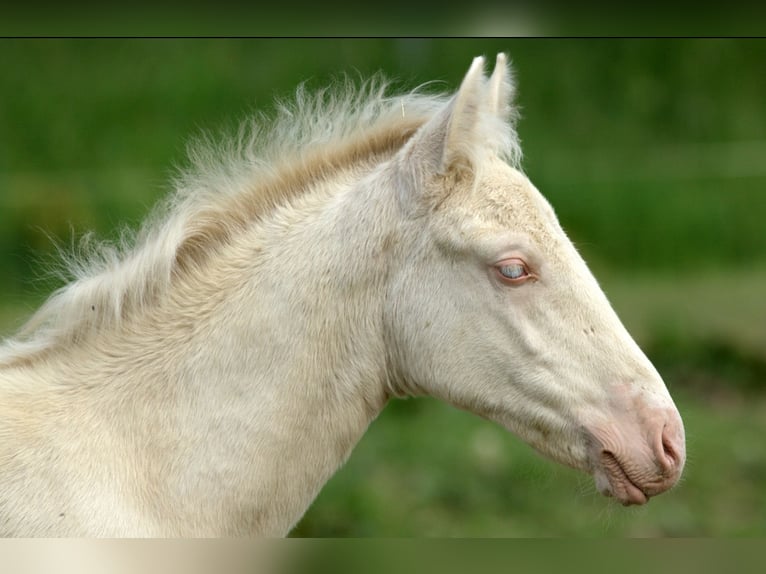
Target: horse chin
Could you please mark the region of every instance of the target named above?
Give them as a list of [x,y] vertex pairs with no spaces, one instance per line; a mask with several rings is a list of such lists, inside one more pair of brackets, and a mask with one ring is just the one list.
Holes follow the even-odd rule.
[[597,489],[605,496],[613,497],[625,506],[646,504],[650,497],[632,480],[616,456],[610,452],[602,452],[600,458],[599,464],[593,474]]

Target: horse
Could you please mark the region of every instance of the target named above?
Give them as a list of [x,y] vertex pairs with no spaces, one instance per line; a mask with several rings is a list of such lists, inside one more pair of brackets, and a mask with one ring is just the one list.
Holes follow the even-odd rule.
[[226,144],[192,146],[189,166],[174,177],[174,190],[132,237],[116,243],[94,245],[68,262],[72,275],[0,349],[0,533],[7,536],[179,537],[192,536],[287,536],[390,399],[428,395],[502,425],[549,459],[591,474],[599,491],[625,505],[640,505],[678,483],[686,459],[683,421],[659,373],[628,333],[548,203],[522,171],[513,71],[502,52],[488,77],[483,56],[475,58],[455,93],[435,94],[418,89],[389,96],[390,85],[378,75],[359,84],[348,80],[316,93],[301,87],[271,115],[258,115]]

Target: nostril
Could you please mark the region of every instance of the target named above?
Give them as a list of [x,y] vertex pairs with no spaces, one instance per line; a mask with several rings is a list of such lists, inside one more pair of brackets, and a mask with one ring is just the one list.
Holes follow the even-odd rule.
[[661,449],[658,449],[658,457],[664,472],[670,476],[680,472],[684,462],[684,442],[682,430],[681,432],[676,424],[675,426],[672,422],[669,424],[665,424],[662,431],[660,439]]
[[662,435],[662,446],[666,464],[668,469],[674,468],[678,463],[678,455],[674,446],[666,431],[667,427],[664,428]]

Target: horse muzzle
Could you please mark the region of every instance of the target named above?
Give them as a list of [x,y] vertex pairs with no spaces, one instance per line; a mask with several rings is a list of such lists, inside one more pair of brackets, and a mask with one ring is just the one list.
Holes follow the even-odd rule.
[[631,413],[608,424],[595,426],[586,430],[589,436],[589,463],[598,490],[604,495],[613,497],[626,506],[645,504],[649,499],[672,488],[680,479],[685,461],[685,441],[683,424],[677,410],[673,408]]

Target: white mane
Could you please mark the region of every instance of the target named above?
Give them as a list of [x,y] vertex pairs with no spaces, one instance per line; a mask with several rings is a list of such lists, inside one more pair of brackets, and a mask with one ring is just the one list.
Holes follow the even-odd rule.
[[[150,304],[167,291],[174,277],[212,252],[246,224],[262,218],[269,211],[344,165],[392,154],[449,99],[445,95],[425,95],[417,89],[399,96],[386,96],[390,84],[379,75],[357,86],[347,78],[336,85],[310,94],[302,84],[291,102],[278,101],[273,119],[261,113],[241,125],[236,137],[218,143],[206,136],[189,147],[190,166],[174,179],[175,191],[159,205],[137,233],[125,233],[117,244],[94,241],[90,234],[81,239],[78,254],[64,255],[65,274],[71,281],[55,292],[14,336],[0,347],[0,364],[21,360],[66,341],[74,341],[89,331],[115,325]],[[499,133],[499,153],[515,164],[521,154],[515,131]]]

